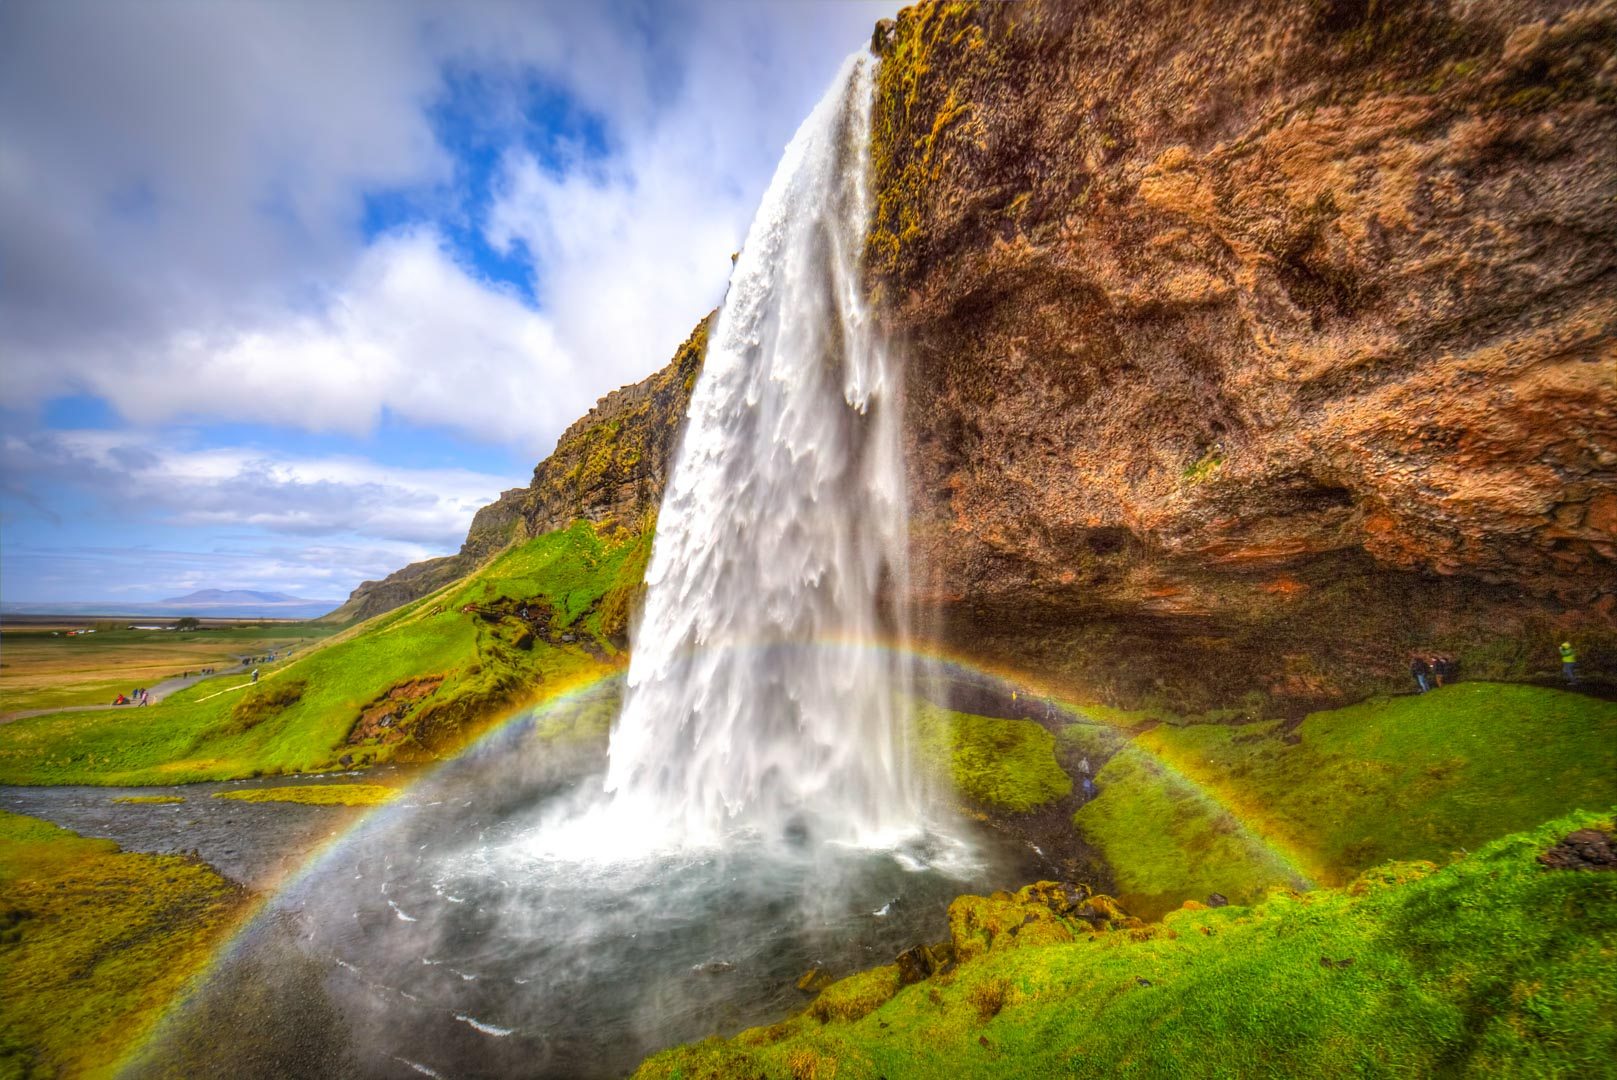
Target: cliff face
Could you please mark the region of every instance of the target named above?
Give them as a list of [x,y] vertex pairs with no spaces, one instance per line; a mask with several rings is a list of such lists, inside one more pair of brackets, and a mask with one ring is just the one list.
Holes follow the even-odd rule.
[[459,553],[412,564],[379,581],[365,581],[326,620],[341,621],[363,620],[405,604],[463,577],[513,541],[562,529],[578,518],[637,531],[656,513],[679,431],[704,356],[710,316],[698,324],[667,366],[641,382],[613,391],[564,432],[552,454],[536,466],[530,486],[504,491],[497,501],[477,512]]
[[1610,665],[1617,576],[1617,168],[1617,3],[1382,4],[1370,1],[1130,3],[926,4],[877,30],[881,69],[873,158],[877,199],[866,264],[893,333],[907,348],[918,589],[935,614],[930,633],[1127,703],[1297,707],[1359,694],[1402,677],[1411,647],[1454,651],[1471,674],[1520,675],[1551,667],[1560,634],[1580,640],[1588,667]]
[[521,510],[530,537],[558,529],[579,518],[638,528],[643,519],[657,510],[689,401],[705,352],[711,312],[682,344],[666,367],[639,383],[613,391],[563,433],[554,452],[535,468],[533,479],[525,493]]

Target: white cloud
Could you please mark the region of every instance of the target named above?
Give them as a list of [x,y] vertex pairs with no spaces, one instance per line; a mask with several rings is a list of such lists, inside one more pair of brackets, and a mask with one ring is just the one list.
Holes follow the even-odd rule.
[[[15,4],[0,7],[0,345],[0,394],[14,407],[85,389],[109,397],[133,422],[151,424],[181,416],[257,420],[318,430],[367,431],[382,410],[540,452],[604,391],[652,372],[722,293],[729,263],[780,150],[846,53],[892,4],[649,6],[631,4],[243,3],[212,5],[157,0],[139,5]],[[499,242],[521,242],[535,258],[540,311],[458,266],[427,229],[364,244],[359,227],[365,192],[395,188],[437,191],[446,218],[465,213],[452,155],[436,142],[428,116],[450,70],[470,70],[510,93],[493,101],[487,123],[511,137],[504,193],[487,227]],[[603,119],[610,143],[604,160],[539,164],[522,146],[517,92],[535,78],[562,88],[577,106]]]
[[322,430],[364,433],[374,429],[384,409],[407,421],[453,427],[490,442],[529,446],[538,431],[554,431],[572,420],[575,402],[556,392],[574,372],[574,362],[559,345],[550,322],[506,290],[478,282],[457,265],[434,233],[423,230],[384,238],[366,250],[343,288],[318,312],[289,316],[280,323],[252,331],[184,332],[149,348],[139,364],[123,367],[109,362],[91,365],[80,374],[87,388],[114,401],[127,417],[149,425],[192,416],[220,416]]
[[247,530],[312,537],[358,535],[393,546],[404,545],[415,559],[429,551],[457,548],[476,511],[514,483],[511,479],[460,469],[403,469],[352,457],[296,457],[235,447],[194,449],[170,446],[158,436],[104,431],[66,431],[0,439],[0,473],[80,488],[110,505],[125,507],[131,522],[153,517],[167,524],[210,531]]

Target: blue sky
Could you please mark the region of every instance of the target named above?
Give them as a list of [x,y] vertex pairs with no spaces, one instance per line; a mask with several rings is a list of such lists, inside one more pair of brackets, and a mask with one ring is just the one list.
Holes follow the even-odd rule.
[[257,588],[338,600],[360,581],[457,547],[474,510],[526,479],[562,430],[606,392],[660,368],[697,320],[721,299],[728,269],[780,152],[846,56],[897,3],[303,3],[16,1],[0,5],[0,601],[155,600],[204,587]]

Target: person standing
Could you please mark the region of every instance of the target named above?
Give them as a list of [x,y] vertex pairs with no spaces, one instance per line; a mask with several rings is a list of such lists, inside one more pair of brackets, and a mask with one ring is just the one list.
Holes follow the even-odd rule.
[[1578,662],[1578,657],[1575,650],[1570,641],[1563,641],[1558,647],[1562,668],[1563,679],[1569,686],[1578,684],[1577,666]]
[[1423,694],[1427,692],[1430,687],[1431,669],[1427,661],[1418,654],[1411,658],[1410,671],[1418,686],[1418,693]]

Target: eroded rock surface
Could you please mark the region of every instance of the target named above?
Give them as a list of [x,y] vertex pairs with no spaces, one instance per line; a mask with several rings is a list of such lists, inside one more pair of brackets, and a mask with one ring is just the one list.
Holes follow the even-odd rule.
[[932,634],[1127,704],[1153,702],[1191,709],[1242,703],[1281,712],[1354,696],[1402,678],[1409,648],[1438,645],[1460,656],[1464,674],[1518,677],[1553,668],[1556,635],[1580,635],[1587,669],[1612,666],[1617,583],[1617,168],[1617,5],[1538,2],[1376,4],[1348,1],[918,4],[876,38],[884,58],[873,151],[878,199],[868,247],[871,284],[908,352],[918,593],[936,612]]

